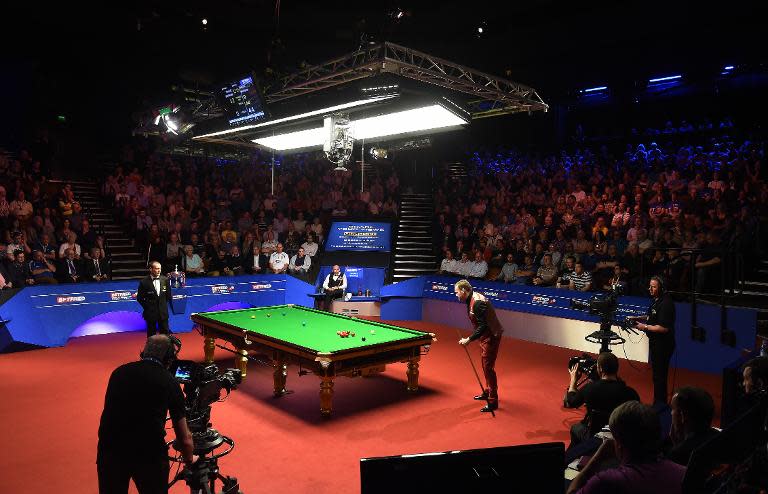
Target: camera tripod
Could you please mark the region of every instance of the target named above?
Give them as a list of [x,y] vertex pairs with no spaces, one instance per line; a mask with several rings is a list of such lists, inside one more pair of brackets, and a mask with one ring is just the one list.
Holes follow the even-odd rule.
[[585,340],[591,343],[601,343],[600,353],[607,352],[611,352],[609,345],[623,344],[626,340],[611,329],[612,325],[616,324],[622,327],[624,326],[619,323],[611,320],[609,318],[601,317],[600,325],[600,329],[586,336]]
[[[216,494],[215,485],[217,480],[222,481],[222,490],[217,494],[243,494],[235,477],[221,475],[218,465],[218,459],[228,454],[233,450],[235,445],[232,439],[221,434],[213,428],[209,427],[201,432],[193,432],[194,454],[199,456],[198,461],[191,465],[185,466],[174,478],[169,484],[169,488],[181,479],[189,486],[191,494]],[[225,443],[229,447],[225,450],[214,454],[215,450]],[[170,461],[181,462],[179,458],[172,457]],[[175,441],[171,443],[175,448]]]

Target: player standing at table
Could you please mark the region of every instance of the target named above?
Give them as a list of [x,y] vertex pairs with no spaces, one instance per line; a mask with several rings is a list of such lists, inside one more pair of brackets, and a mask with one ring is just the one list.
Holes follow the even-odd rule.
[[481,293],[474,291],[468,280],[460,280],[455,285],[455,294],[459,301],[466,303],[469,318],[474,328],[474,332],[468,337],[459,340],[459,344],[466,346],[471,341],[478,340],[481,348],[481,362],[486,384],[484,391],[473,399],[487,401],[487,405],[482,408],[481,412],[490,412],[498,408],[498,395],[497,376],[495,370],[495,365],[502,336],[503,330],[493,307],[486,297]]

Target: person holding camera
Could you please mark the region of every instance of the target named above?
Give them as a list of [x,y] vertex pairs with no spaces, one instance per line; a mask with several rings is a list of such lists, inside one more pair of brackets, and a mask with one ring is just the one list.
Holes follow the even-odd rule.
[[180,386],[169,371],[180,344],[176,339],[167,335],[154,335],[147,339],[140,361],[120,365],[110,376],[98,432],[97,469],[100,494],[128,493],[129,479],[133,480],[140,494],[168,493],[169,460],[165,436],[166,416],[169,412],[176,438],[176,447],[188,465],[197,461],[192,438],[185,415],[184,397]]
[[613,353],[605,352],[599,354],[595,365],[599,379],[591,381],[578,389],[577,383],[581,375],[589,373],[589,369],[584,369],[581,361],[576,363],[569,368],[570,381],[564,402],[565,408],[577,408],[586,403],[587,411],[583,419],[571,427],[570,431],[572,447],[584,441],[598,433],[608,422],[609,416],[618,405],[628,401],[640,399],[638,393],[618,377],[619,360]]
[[665,292],[662,278],[653,275],[649,282],[649,291],[652,301],[647,313],[645,322],[635,321],[635,327],[647,334],[649,341],[649,361],[652,370],[654,393],[654,404],[667,404],[668,394],[668,375],[671,358],[675,348],[675,342],[674,329],[676,314],[674,302]]

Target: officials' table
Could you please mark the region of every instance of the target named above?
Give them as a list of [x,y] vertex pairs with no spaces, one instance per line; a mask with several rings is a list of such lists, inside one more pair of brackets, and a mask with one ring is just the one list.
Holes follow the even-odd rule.
[[[275,397],[286,393],[287,363],[295,363],[320,377],[320,408],[323,415],[331,414],[334,377],[339,376],[355,377],[382,371],[387,363],[407,362],[407,390],[412,392],[418,389],[419,363],[422,352],[426,353],[434,340],[434,334],[292,305],[277,306],[225,311],[194,313],[190,318],[200,327],[205,340],[205,363],[213,363],[216,338],[231,342],[237,353],[237,366],[246,377],[247,355],[250,350],[266,351],[272,357]],[[337,331],[350,331],[350,337],[339,337]]]

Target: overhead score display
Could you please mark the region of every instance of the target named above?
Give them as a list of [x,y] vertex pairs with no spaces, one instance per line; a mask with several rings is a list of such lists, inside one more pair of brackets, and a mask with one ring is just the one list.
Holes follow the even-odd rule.
[[264,100],[251,76],[223,85],[220,90],[222,99],[227,112],[227,117],[229,124],[234,127],[263,120],[267,117]]
[[389,252],[391,241],[390,235],[391,227],[389,223],[373,222],[333,222],[330,227],[325,247],[326,251],[368,251]]

